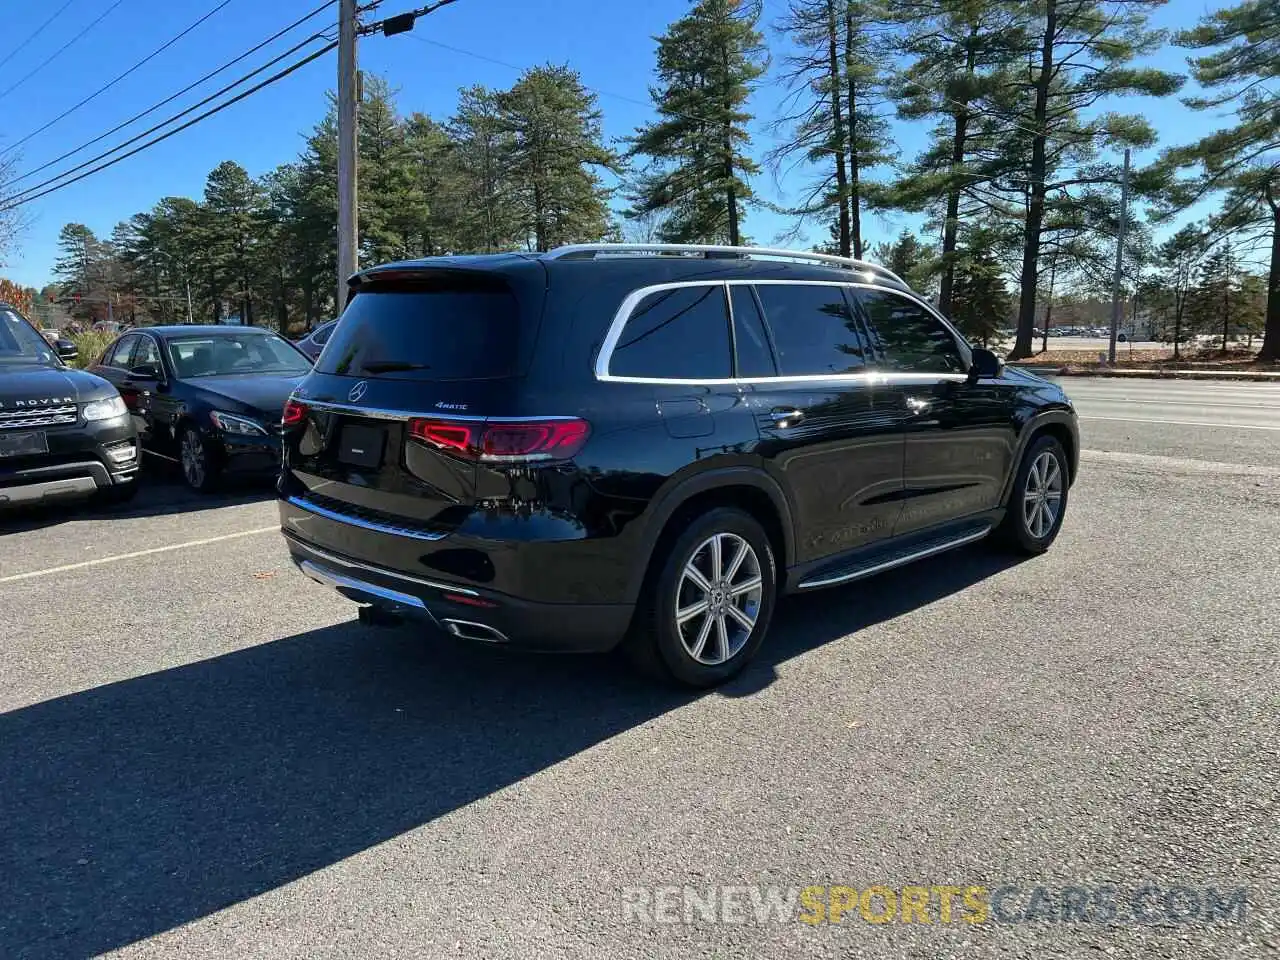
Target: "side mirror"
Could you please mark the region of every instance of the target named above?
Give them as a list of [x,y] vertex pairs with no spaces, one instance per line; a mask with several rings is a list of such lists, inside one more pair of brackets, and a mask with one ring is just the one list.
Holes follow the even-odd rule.
[[130,379],[137,380],[161,380],[161,372],[154,364],[148,363],[144,363],[131,368],[129,375]]
[[984,348],[974,348],[972,352],[972,360],[969,372],[970,380],[999,377],[1004,369],[1004,361],[993,352]]
[[76,345],[73,341],[65,339],[59,339],[53,344],[58,357],[63,361],[68,363],[78,359],[78,349]]

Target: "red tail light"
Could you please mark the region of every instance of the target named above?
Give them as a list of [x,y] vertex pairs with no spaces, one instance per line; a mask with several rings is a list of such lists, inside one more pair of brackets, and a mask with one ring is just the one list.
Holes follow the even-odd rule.
[[281,420],[282,426],[286,428],[300,424],[306,419],[308,412],[308,407],[304,404],[289,397],[284,407]]
[[410,436],[424,444],[458,456],[488,462],[517,462],[570,459],[582,449],[590,433],[587,421],[572,418],[508,422],[498,421],[461,422],[441,419],[415,418],[409,422]]

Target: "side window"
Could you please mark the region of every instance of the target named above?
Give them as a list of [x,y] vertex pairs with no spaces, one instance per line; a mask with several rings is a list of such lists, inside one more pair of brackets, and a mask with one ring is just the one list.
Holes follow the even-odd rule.
[[866,365],[868,353],[861,326],[856,319],[840,286],[795,283],[791,284],[760,284],[757,288],[777,353],[779,372],[784,376],[825,375],[855,372]]
[[152,364],[157,370],[161,369],[161,360],[159,351],[154,341],[148,336],[144,336],[139,339],[138,346],[130,362],[130,369],[145,364]]
[[129,358],[139,338],[135,335],[121,337],[105,362],[107,366],[117,367],[123,369],[129,369]]
[[678,287],[654,293],[641,300],[632,312],[613,350],[608,369],[610,375],[670,379],[723,379],[731,377],[731,350],[728,318],[723,287],[718,284],[710,286]]
[[313,334],[312,339],[315,344],[322,346],[329,340],[336,326],[334,322],[320,328]]
[[738,377],[745,378],[777,376],[777,370],[772,351],[751,287],[735,284],[729,287],[734,327]]
[[907,298],[888,291],[859,289],[856,296],[867,316],[872,333],[890,369],[906,372],[929,373],[965,373],[968,366],[954,337],[940,321],[920,305]]

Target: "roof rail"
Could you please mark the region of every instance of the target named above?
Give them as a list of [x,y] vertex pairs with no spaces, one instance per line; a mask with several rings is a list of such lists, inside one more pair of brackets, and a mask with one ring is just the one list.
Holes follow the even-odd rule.
[[908,286],[900,277],[886,267],[863,260],[820,253],[760,247],[692,244],[638,243],[597,243],[560,246],[543,255],[548,259],[595,259],[601,256],[624,256],[630,254],[686,255],[701,254],[705,257],[750,257],[807,261],[849,269],[869,271],[890,279],[903,286]]

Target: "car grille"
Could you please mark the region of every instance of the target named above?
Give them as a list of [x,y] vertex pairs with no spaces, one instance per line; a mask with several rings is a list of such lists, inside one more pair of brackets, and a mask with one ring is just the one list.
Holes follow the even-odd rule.
[[73,424],[77,422],[78,416],[76,405],[15,410],[0,410],[0,430],[45,427]]

